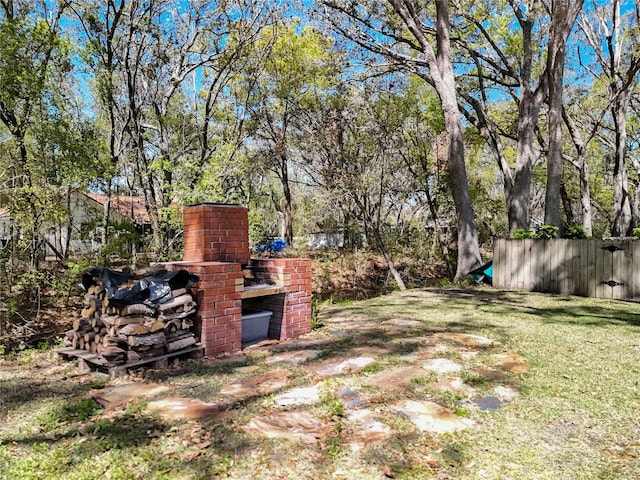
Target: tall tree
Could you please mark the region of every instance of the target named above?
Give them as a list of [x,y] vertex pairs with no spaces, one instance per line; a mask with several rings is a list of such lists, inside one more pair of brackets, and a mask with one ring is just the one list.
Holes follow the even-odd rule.
[[613,129],[615,137],[615,149],[613,171],[614,188],[613,223],[611,230],[612,236],[630,236],[633,228],[633,219],[632,204],[629,191],[628,169],[626,160],[627,138],[627,113],[634,90],[637,86],[640,69],[640,57],[637,53],[640,46],[640,38],[637,31],[640,20],[640,5],[637,1],[625,14],[621,13],[621,0],[613,0],[608,4],[601,4],[594,2],[592,7],[588,11],[588,16],[578,23],[595,55],[599,68],[595,75],[607,83],[609,92],[609,109],[613,123]]
[[325,19],[330,22],[337,31],[371,52],[380,55],[417,74],[434,87],[441,101],[447,133],[448,167],[451,189],[458,218],[458,258],[455,278],[459,278],[481,264],[477,228],[469,194],[468,181],[465,163],[463,134],[452,61],[449,10],[447,1],[435,0],[435,13],[431,2],[419,5],[407,0],[371,1],[358,3],[336,0],[323,0]]
[[[512,234],[516,229],[529,229],[532,171],[541,154],[535,138],[539,132],[539,116],[549,92],[549,82],[553,80],[553,113],[550,117],[554,134],[551,167],[551,191],[555,192],[547,204],[557,209],[559,186],[558,176],[562,169],[557,156],[562,140],[558,127],[561,123],[561,110],[556,106],[561,99],[566,40],[582,7],[582,1],[574,2],[555,1],[545,16],[546,3],[536,0],[532,0],[524,3],[508,0],[508,2],[466,3],[460,7],[461,18],[466,19],[459,28],[467,34],[457,40],[467,53],[460,58],[460,66],[468,72],[460,95],[472,110],[463,110],[468,118],[478,129],[490,148],[503,175],[509,230]],[[502,128],[495,119],[496,98],[512,99],[517,107],[517,126],[515,132]],[[502,139],[516,143],[516,162],[513,168],[505,158]]]
[[243,57],[261,26],[267,8],[262,0],[197,1],[159,0],[110,0],[105,4],[84,3],[77,8],[89,45],[87,56],[95,67],[95,90],[100,110],[108,120],[109,154],[115,174],[127,179],[130,189],[141,192],[152,221],[154,251],[160,256],[167,243],[166,238],[174,233],[165,219],[177,195],[192,199],[199,195],[193,195],[208,168],[208,163],[227,141],[217,137],[221,98],[229,81],[243,66]]
[[290,245],[293,240],[293,200],[290,176],[296,153],[291,145],[291,139],[300,128],[300,123],[306,111],[317,109],[326,95],[338,74],[337,59],[331,52],[332,42],[311,27],[301,28],[297,21],[287,24],[279,24],[263,30],[257,45],[257,52],[265,52],[255,60],[261,65],[243,77],[243,87],[236,90],[242,95],[248,95],[249,99],[247,115],[251,122],[256,148],[256,157],[265,161],[266,168],[276,176],[282,189],[282,199],[275,199],[276,207],[282,217],[281,235]]
[[70,125],[65,123],[65,99],[62,95],[69,84],[66,78],[72,69],[69,54],[70,44],[59,31],[67,2],[24,2],[4,1],[0,3],[0,120],[10,134],[11,142],[4,142],[4,147],[10,151],[9,162],[6,168],[11,178],[9,187],[5,192],[5,205],[9,205],[15,223],[20,229],[20,237],[25,244],[31,266],[36,268],[41,250],[41,228],[60,210],[54,199],[59,197],[58,185],[70,182],[67,177],[51,182],[50,177],[53,172],[63,172],[63,166],[56,163],[68,165],[74,159],[57,156],[52,166],[45,163],[53,158],[41,149],[47,144],[55,151],[64,149],[60,136]]
[[551,21],[551,29],[549,35],[549,43],[547,57],[547,70],[549,91],[547,102],[549,106],[548,119],[549,140],[548,147],[546,196],[545,197],[545,224],[556,226],[559,230],[562,226],[560,215],[560,195],[562,179],[563,151],[563,83],[566,58],[566,46],[569,35],[578,16],[582,9],[584,0],[573,2],[566,0],[553,0],[550,13]]

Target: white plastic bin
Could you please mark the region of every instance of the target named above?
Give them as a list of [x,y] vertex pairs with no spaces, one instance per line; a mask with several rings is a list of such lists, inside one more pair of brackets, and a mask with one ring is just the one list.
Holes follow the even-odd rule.
[[273,311],[260,310],[262,311],[243,311],[242,316],[242,343],[247,343],[265,339],[268,339],[268,334],[270,319],[272,315]]

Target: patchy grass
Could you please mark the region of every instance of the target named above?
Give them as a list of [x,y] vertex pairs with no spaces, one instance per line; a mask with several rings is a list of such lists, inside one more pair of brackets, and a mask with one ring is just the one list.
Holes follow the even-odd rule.
[[[272,399],[278,392],[254,396],[233,404],[234,414],[224,419],[169,420],[148,411],[146,399],[139,399],[120,409],[105,411],[91,398],[97,390],[132,380],[162,383],[170,388],[160,397],[185,396],[213,403],[224,385],[283,365],[265,365],[265,352],[252,352],[242,364],[213,366],[198,362],[116,381],[77,372],[72,364],[60,362],[51,352],[28,352],[0,358],[0,479],[207,479],[211,478],[314,479],[332,478],[357,479],[625,479],[640,478],[640,305],[634,303],[477,289],[468,291],[452,290],[414,290],[346,305],[324,306],[318,316],[320,327],[309,336],[316,338],[332,338],[328,332],[346,329],[350,323],[366,320],[375,326],[363,335],[354,330],[323,347],[322,360],[343,355],[352,347],[383,345],[391,349],[363,371],[319,380],[303,367],[286,367],[291,373],[286,389],[321,384],[323,393],[319,405],[293,408],[309,411],[331,424],[331,433],[314,444],[250,436],[241,429],[252,418],[278,409]],[[465,406],[458,395],[432,391],[427,387],[437,376],[427,372],[409,384],[405,397],[435,401],[476,422],[472,429],[438,436],[418,431],[405,417],[394,414],[387,405],[401,396],[397,393],[383,393],[365,384],[368,375],[403,364],[403,358],[420,347],[406,338],[424,336],[444,330],[484,335],[501,343],[481,351],[468,362],[471,366],[491,366],[492,354],[516,351],[530,363],[531,371],[496,382],[515,385],[522,391],[518,398],[497,411],[485,412]],[[395,431],[388,439],[368,443],[355,452],[350,444],[355,431],[334,389],[344,383],[368,401],[372,412]],[[459,377],[487,395],[495,384],[465,367]],[[390,319],[418,320],[421,324],[403,332],[384,327]]]

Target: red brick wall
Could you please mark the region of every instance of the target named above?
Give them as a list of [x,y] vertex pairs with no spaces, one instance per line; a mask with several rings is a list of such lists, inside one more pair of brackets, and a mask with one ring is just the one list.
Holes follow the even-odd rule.
[[253,258],[250,263],[257,278],[269,277],[278,284],[286,286],[284,294],[256,298],[252,303],[252,308],[259,308],[273,311],[270,325],[269,336],[281,340],[301,335],[311,331],[311,313],[312,263],[310,259],[291,258],[259,259]]
[[227,262],[237,262],[244,265],[249,264],[250,254],[248,230],[248,209],[237,205],[204,204],[186,206],[183,213],[184,231],[184,261],[210,262],[214,261]]
[[198,306],[194,327],[207,356],[211,356],[226,352],[234,353],[241,350],[242,324],[242,306],[241,295],[244,281],[240,263],[206,262],[174,262],[165,265],[168,270],[185,269],[199,277],[199,282],[191,288]]

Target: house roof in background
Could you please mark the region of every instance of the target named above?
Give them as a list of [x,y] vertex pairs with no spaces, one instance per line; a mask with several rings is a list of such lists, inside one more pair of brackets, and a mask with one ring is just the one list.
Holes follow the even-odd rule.
[[[145,207],[144,197],[139,196],[111,195],[111,205],[112,211],[116,212],[121,216],[127,218],[131,218],[139,224],[146,224],[151,223],[151,219]],[[85,193],[85,195],[101,205],[105,204],[107,196],[105,195],[90,193]]]

